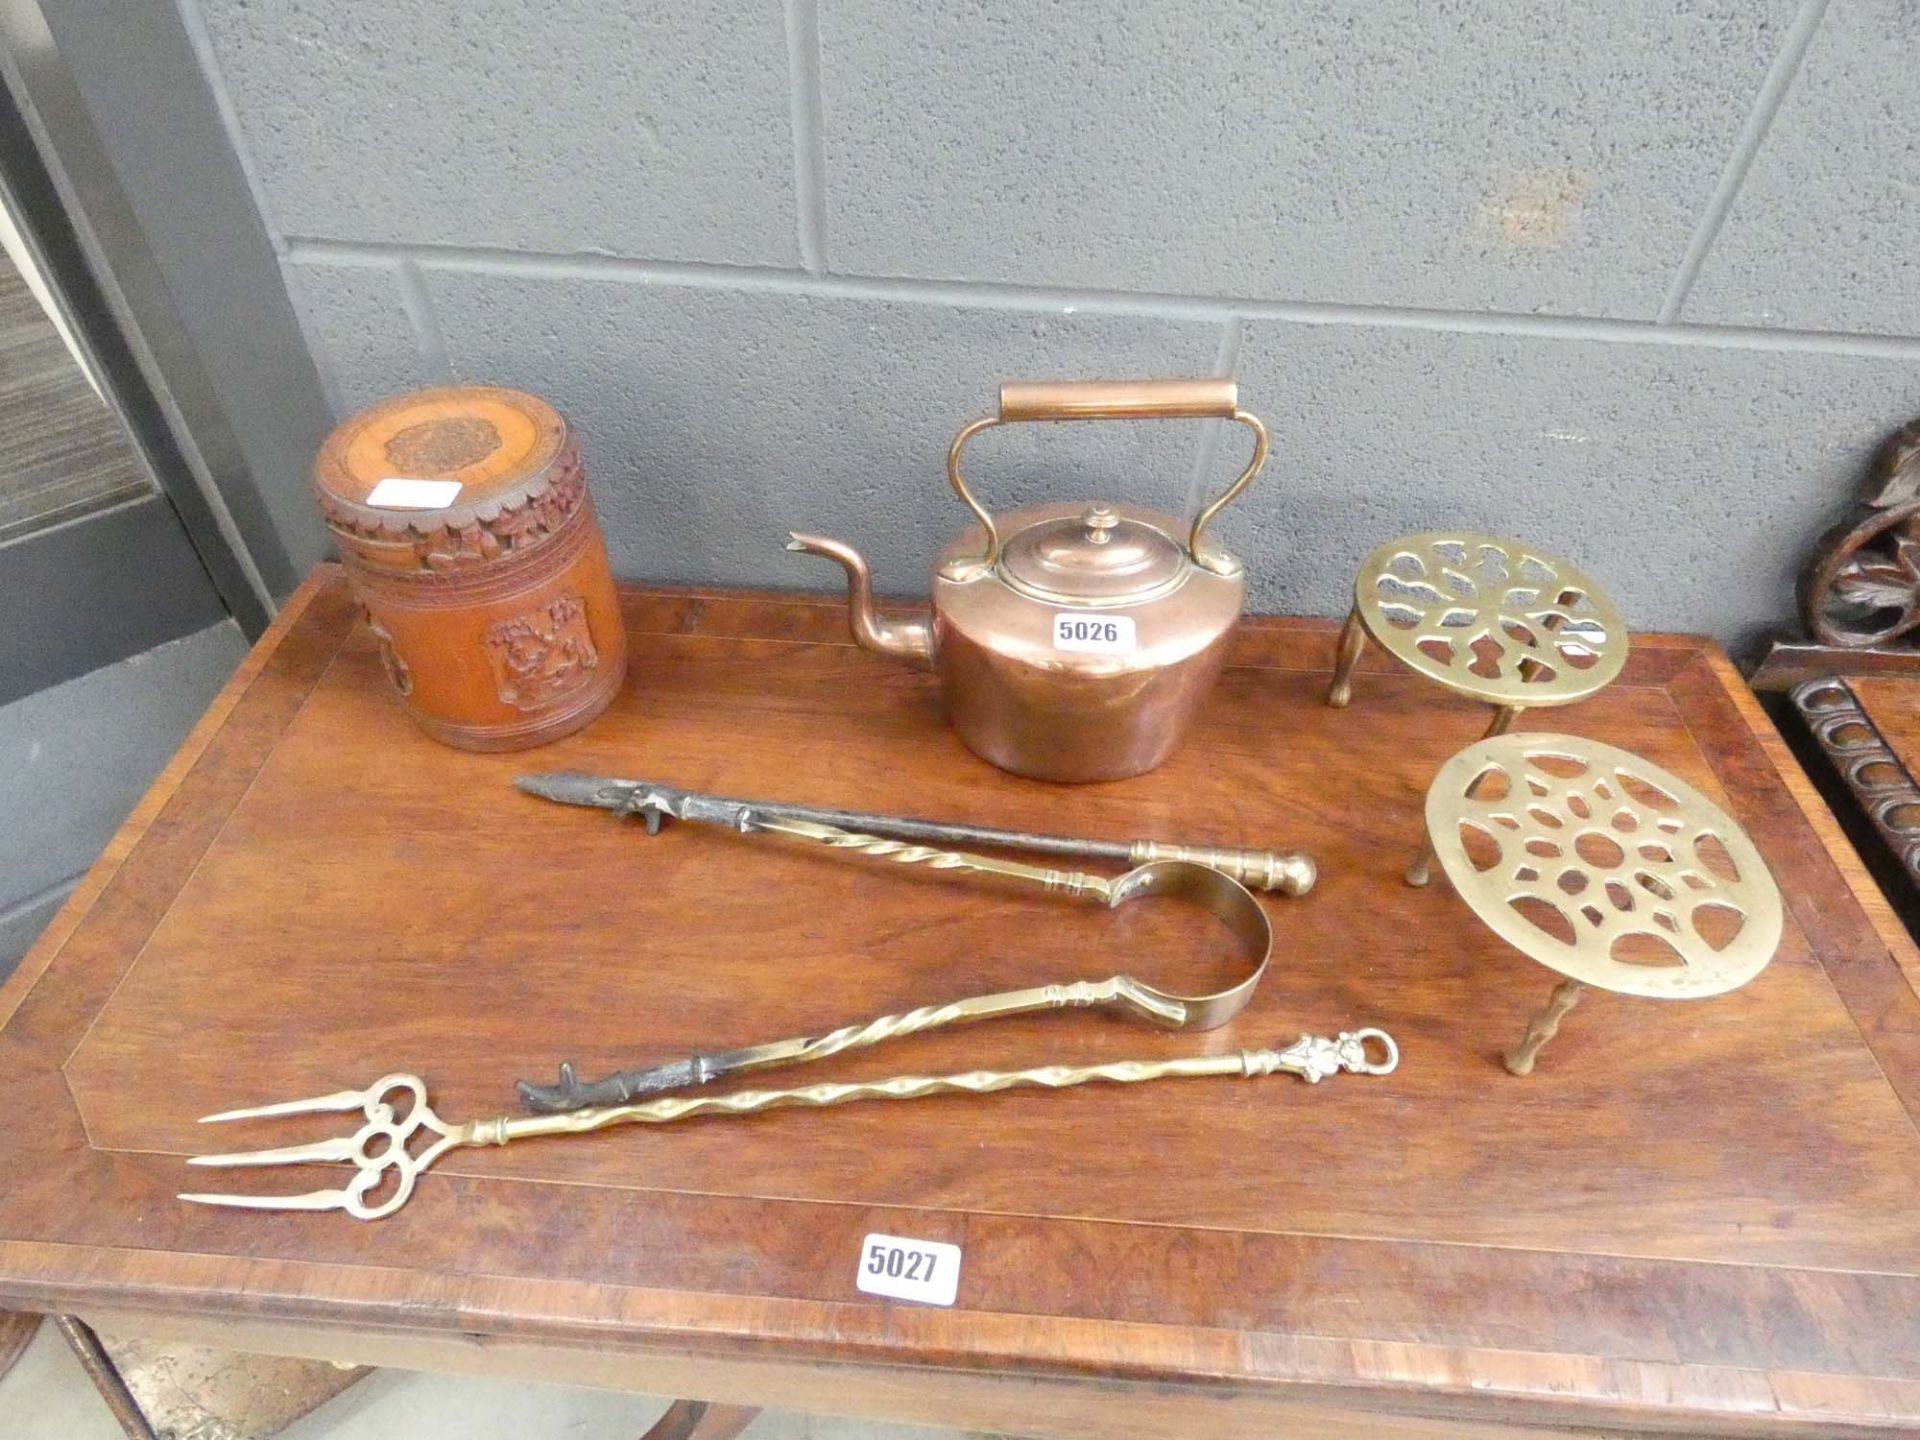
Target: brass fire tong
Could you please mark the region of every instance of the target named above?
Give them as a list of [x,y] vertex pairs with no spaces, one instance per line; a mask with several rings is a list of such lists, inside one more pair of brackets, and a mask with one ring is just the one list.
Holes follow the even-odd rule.
[[[1183,900],[1209,912],[1232,932],[1251,964],[1246,975],[1227,989],[1198,996],[1171,994],[1124,974],[965,998],[851,1024],[821,1035],[796,1037],[728,1051],[697,1054],[647,1068],[582,1082],[570,1062],[561,1065],[557,1084],[519,1081],[518,1090],[530,1109],[548,1114],[627,1102],[641,1096],[705,1084],[726,1076],[806,1062],[950,1024],[1005,1017],[1055,1008],[1118,1007],[1161,1027],[1201,1031],[1219,1027],[1243,1009],[1259,984],[1271,954],[1272,926],[1255,897],[1227,870],[1180,857],[1151,860],[1113,879],[909,843],[873,832],[905,828],[913,836],[965,834],[973,842],[1025,848],[1105,847],[1094,852],[1131,858],[1140,848],[899,819],[887,816],[741,801],[640,782],[558,772],[518,778],[520,788],[545,798],[645,817],[650,834],[668,817],[806,840],[891,862],[1008,879],[1110,907],[1152,896]],[[1276,865],[1311,883],[1311,862],[1303,856],[1263,856],[1263,872],[1272,878]],[[1208,852],[1216,856],[1237,854],[1253,864],[1253,852]],[[856,831],[815,816],[862,825]]]

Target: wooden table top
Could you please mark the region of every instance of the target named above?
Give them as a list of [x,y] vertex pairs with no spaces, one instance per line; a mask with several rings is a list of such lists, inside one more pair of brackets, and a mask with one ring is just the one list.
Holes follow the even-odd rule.
[[[1522,721],[1621,744],[1689,780],[1747,826],[1778,878],[1790,911],[1778,959],[1743,991],[1674,1005],[1593,995],[1523,1081],[1498,1063],[1554,980],[1483,931],[1445,886],[1405,887],[1426,781],[1487,715],[1369,654],[1348,711],[1322,705],[1334,630],[1322,621],[1250,620],[1196,734],[1160,772],[1123,783],[1069,789],[1005,776],[970,756],[943,725],[932,679],[854,648],[837,601],[664,590],[626,591],[633,669],[615,709],[581,735],[522,755],[468,756],[426,740],[385,692],[377,654],[337,571],[323,567],[283,614],[0,997],[0,1085],[14,1119],[0,1131],[0,1299],[73,1311],[249,1320],[286,1335],[427,1336],[865,1368],[861,1374],[1016,1376],[1068,1384],[1113,1435],[1124,1408],[1175,1389],[1402,1416],[1422,1435],[1467,1434],[1481,1420],[1816,1435],[1920,1425],[1920,962],[1725,657],[1691,637],[1640,636],[1623,679],[1591,701]],[[1390,1079],[1195,1081],[787,1112],[456,1152],[387,1221],[205,1210],[176,1202],[192,1152],[331,1134],[338,1123],[199,1130],[200,1114],[418,1072],[449,1119],[513,1110],[511,1081],[573,1058],[588,1072],[812,1030],[948,997],[1127,969],[1169,989],[1220,978],[1229,962],[1153,915],[1109,914],[690,825],[645,830],[518,794],[513,774],[560,767],[645,777],[716,791],[1040,829],[1309,849],[1323,872],[1313,895],[1267,901],[1279,936],[1273,969],[1248,1011],[1221,1032],[1187,1037],[1081,1011],[919,1036],[795,1072],[806,1080],[1232,1050],[1372,1024],[1398,1037],[1404,1061]],[[964,1265],[953,1309],[896,1305],[855,1290],[856,1252],[868,1231],[960,1243]],[[220,1188],[312,1188],[322,1171],[229,1172]]]

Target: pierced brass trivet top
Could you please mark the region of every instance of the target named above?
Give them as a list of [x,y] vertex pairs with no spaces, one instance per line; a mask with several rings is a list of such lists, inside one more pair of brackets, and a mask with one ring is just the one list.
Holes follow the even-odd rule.
[[1721,809],[1678,778],[1625,750],[1575,736],[1509,733],[1470,744],[1441,767],[1426,796],[1426,819],[1432,851],[1462,899],[1489,928],[1525,955],[1569,978],[1508,1065],[1523,1074],[1583,986],[1660,999],[1703,998],[1745,985],[1769,963],[1783,934],[1783,907],[1778,889],[1752,841]]
[[1341,707],[1350,700],[1352,668],[1368,637],[1416,672],[1460,694],[1512,709],[1567,704],[1595,693],[1619,674],[1628,650],[1627,626],[1610,599],[1577,567],[1523,543],[1470,532],[1427,532],[1382,544],[1364,560],[1356,580],[1354,609],[1343,632],[1329,703]]

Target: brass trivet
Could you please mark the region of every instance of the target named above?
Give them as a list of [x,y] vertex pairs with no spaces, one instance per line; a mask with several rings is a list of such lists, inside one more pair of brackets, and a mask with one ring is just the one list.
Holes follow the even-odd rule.
[[[1368,554],[1355,581],[1355,604],[1340,635],[1327,703],[1341,709],[1351,702],[1353,669],[1369,638],[1415,672],[1459,694],[1496,706],[1484,737],[1505,733],[1526,708],[1570,704],[1598,691],[1621,673],[1629,643],[1625,622],[1609,598],[1578,568],[1523,543],[1471,532],[1434,531],[1387,542]],[[1426,885],[1433,857],[1427,847],[1405,873],[1409,884]]]
[[1571,735],[1525,734],[1482,738],[1444,763],[1427,794],[1428,840],[1446,875],[1478,918],[1524,955],[1566,976],[1505,1064],[1513,1074],[1525,1075],[1585,986],[1663,1000],[1720,994],[1748,982],[1770,962],[1782,934],[1783,912],[1780,893],[1755,847],[1737,824],[1690,785],[1625,750]]
[[1355,583],[1355,605],[1341,636],[1329,703],[1339,708],[1350,701],[1353,666],[1368,637],[1416,672],[1460,694],[1512,709],[1571,703],[1597,692],[1619,674],[1628,651],[1625,622],[1609,599],[1577,567],[1521,543],[1468,532],[1427,532],[1380,545],[1364,561]]

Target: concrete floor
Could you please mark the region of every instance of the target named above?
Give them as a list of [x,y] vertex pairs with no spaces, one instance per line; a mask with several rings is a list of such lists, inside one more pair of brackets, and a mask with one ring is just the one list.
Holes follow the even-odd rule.
[[[390,1370],[377,1372],[281,1432],[282,1440],[517,1440],[635,1440],[665,1411],[667,1399],[561,1386],[437,1376]],[[45,1323],[15,1367],[0,1383],[0,1440],[125,1440],[55,1327]],[[743,1440],[986,1440],[953,1432],[768,1411],[744,1432]]]

